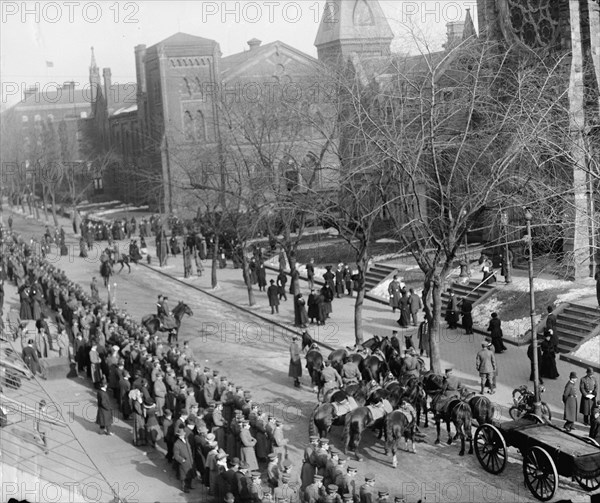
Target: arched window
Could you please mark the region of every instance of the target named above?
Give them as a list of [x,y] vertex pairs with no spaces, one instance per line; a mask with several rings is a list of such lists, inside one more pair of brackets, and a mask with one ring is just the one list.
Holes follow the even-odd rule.
[[184,116],[184,131],[185,139],[189,141],[194,140],[194,123],[192,115],[189,111],[185,111]]
[[183,78],[186,88],[187,92],[190,97],[192,96],[192,91],[189,80],[185,77]]
[[195,137],[200,140],[206,140],[206,126],[205,119],[204,115],[202,111],[198,110],[196,113],[195,128]]

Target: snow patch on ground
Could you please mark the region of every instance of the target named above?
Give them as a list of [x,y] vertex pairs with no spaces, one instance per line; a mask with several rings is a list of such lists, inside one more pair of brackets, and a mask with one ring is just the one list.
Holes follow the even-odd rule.
[[592,362],[596,362],[600,361],[600,335],[596,335],[596,336],[584,343],[573,355],[573,356]]
[[[565,289],[570,289],[573,287],[574,283],[570,281],[561,280],[543,279],[534,278],[534,285],[535,291],[544,291],[550,289],[560,288]],[[508,290],[523,292],[529,292],[529,279],[526,277],[513,277],[512,283],[504,287]]]
[[[493,312],[497,312],[502,308],[503,302],[493,297],[473,308],[472,314],[474,324],[486,330]],[[520,319],[506,320],[502,320],[502,328],[504,337],[508,338],[517,339],[522,338],[528,330],[531,331],[531,318],[528,316]],[[534,319],[536,325],[541,319],[541,315],[536,315]]]
[[[563,294],[559,294],[555,302],[555,305],[566,302],[572,302],[577,300],[583,297],[591,297],[595,296],[596,291],[594,285],[589,287],[571,289]],[[571,282],[571,286],[573,285]]]
[[491,313],[496,312],[502,307],[503,303],[496,298],[493,297],[474,307],[472,312],[472,316],[474,325],[482,327],[487,327],[491,318]]

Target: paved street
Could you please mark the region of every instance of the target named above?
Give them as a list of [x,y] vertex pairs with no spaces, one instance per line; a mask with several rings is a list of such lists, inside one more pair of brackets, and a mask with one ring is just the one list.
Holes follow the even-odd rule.
[[[183,320],[179,341],[189,340],[196,358],[252,391],[254,399],[285,421],[284,431],[290,440],[289,455],[298,473],[300,457],[308,436],[307,417],[317,401],[304,376],[302,389],[295,389],[287,375],[289,337],[293,312],[291,299],[281,304],[279,315],[271,315],[265,294],[255,290],[257,304],[250,309],[240,270],[229,268],[218,271],[220,287],[210,292],[210,262],[205,260],[204,277],[183,280],[182,258],[169,259],[169,265],[159,272],[145,266],[132,266],[131,275],[124,271],[115,277],[117,305],[128,310],[136,319],[155,310],[155,300],[158,293],[167,293],[172,308],[179,299],[189,303],[195,316]],[[359,481],[369,470],[377,474],[377,487],[385,486],[394,494],[404,494],[410,503],[424,497],[428,501],[511,502],[532,500],[531,495],[522,483],[520,456],[512,450],[509,466],[501,476],[491,476],[484,472],[474,456],[458,457],[458,446],[433,446],[434,429],[430,427],[424,443],[417,446],[417,454],[399,453],[399,469],[394,470],[383,452],[383,446],[369,431],[363,438],[364,461],[359,463]],[[117,421],[114,437],[99,436],[94,422],[95,409],[81,415],[76,407],[68,425],[102,473],[121,487],[121,495],[129,501],[206,501],[206,495],[197,489],[187,496],[180,492],[176,481],[162,454],[147,448],[136,448],[131,445],[131,426],[128,422]],[[445,366],[452,366],[463,383],[478,388],[478,378],[474,372],[475,354],[480,347],[481,335],[467,336],[452,330],[441,338],[441,351]],[[494,396],[499,412],[506,415],[512,389],[528,380],[529,365],[524,348],[509,346],[509,350],[498,357],[500,371],[498,393]],[[313,337],[320,342],[335,347],[354,344],[353,298],[334,299],[332,320],[324,327],[310,329]],[[67,272],[70,278],[87,287],[93,274],[98,276],[99,262],[92,257],[86,260],[78,257],[78,240],[73,237],[70,222],[61,219],[73,252],[67,257],[58,257],[53,263]],[[41,382],[55,403],[62,404],[75,399],[83,404],[95,403],[95,395],[87,381],[77,379]],[[397,327],[391,308],[365,300],[364,313],[366,340],[373,334],[388,335]],[[544,399],[550,404],[557,423],[562,424],[561,393],[571,366],[559,360],[558,367],[561,376],[557,382],[547,382]],[[27,239],[32,235],[41,236],[44,225],[15,214],[14,225]],[[569,498],[575,501],[589,501],[589,497],[568,480],[562,479],[556,498]],[[14,287],[7,287],[7,307],[19,309]],[[340,429],[333,429],[333,442],[340,447]],[[221,302],[215,296],[246,309],[239,309]]]

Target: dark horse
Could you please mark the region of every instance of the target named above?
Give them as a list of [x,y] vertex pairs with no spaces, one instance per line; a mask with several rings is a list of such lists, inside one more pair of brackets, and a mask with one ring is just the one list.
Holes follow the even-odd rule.
[[358,406],[364,406],[366,399],[367,388],[365,382],[360,383],[347,386],[342,390],[335,390],[328,398],[324,397],[324,402],[316,406],[311,415],[309,422],[309,435],[313,435],[318,434],[322,438],[327,438],[330,430],[333,425],[343,425],[345,415],[336,416],[336,411],[332,402],[341,402],[347,397],[353,397]]
[[493,404],[489,398],[482,396],[473,396],[472,398],[468,399],[468,403],[471,409],[472,413],[472,418],[477,421],[478,425],[487,424],[492,424],[493,417],[495,413],[495,409]]
[[306,367],[311,379],[314,391],[317,391],[317,389],[321,384],[321,372],[323,369],[323,356],[319,350],[315,349],[310,349],[306,355]]
[[[189,306],[183,302],[181,300],[175,307],[172,312],[174,318],[176,323],[176,327],[173,335],[176,342],[177,340],[177,335],[184,315],[193,316],[193,312]],[[141,321],[142,325],[147,329],[150,335],[152,335],[158,331],[159,331],[161,324],[160,320],[156,314],[150,314],[143,317]]]
[[383,426],[386,415],[385,413],[380,417],[375,419],[370,407],[364,406],[356,409],[346,414],[344,431],[343,436],[344,440],[345,454],[350,450],[354,452],[357,460],[361,462],[362,458],[357,451],[359,447],[363,432],[368,428],[379,428],[380,431],[378,437],[380,439],[383,435]]
[[385,454],[387,455],[390,449],[392,453],[392,464],[395,469],[398,465],[396,453],[399,447],[399,440],[404,437],[405,448],[408,452],[408,440],[410,440],[412,445],[412,452],[416,453],[414,440],[416,413],[411,412],[405,412],[402,410],[395,410],[386,416],[385,423]]
[[113,273],[113,268],[112,263],[110,259],[106,259],[108,260],[102,261],[100,268],[100,274],[102,277],[104,281],[104,286],[107,288],[111,277]]

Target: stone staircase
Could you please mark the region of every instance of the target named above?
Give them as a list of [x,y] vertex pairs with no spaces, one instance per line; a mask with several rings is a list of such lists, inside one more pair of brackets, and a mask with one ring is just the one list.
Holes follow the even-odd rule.
[[366,291],[370,291],[383,281],[389,276],[397,273],[398,269],[387,265],[374,263],[367,272],[365,276],[365,281]]
[[600,324],[600,311],[595,308],[578,304],[568,304],[570,305],[561,311],[557,316],[556,330],[559,340],[559,353],[569,353],[587,337],[592,332],[597,329]]
[[[472,302],[474,306],[480,303],[492,294],[495,288],[495,283],[480,285],[480,280],[472,280],[465,284],[455,283],[451,286],[458,300],[466,298]],[[442,312],[442,316],[444,316],[449,298],[448,294],[446,291],[442,293],[442,303],[443,307]]]

